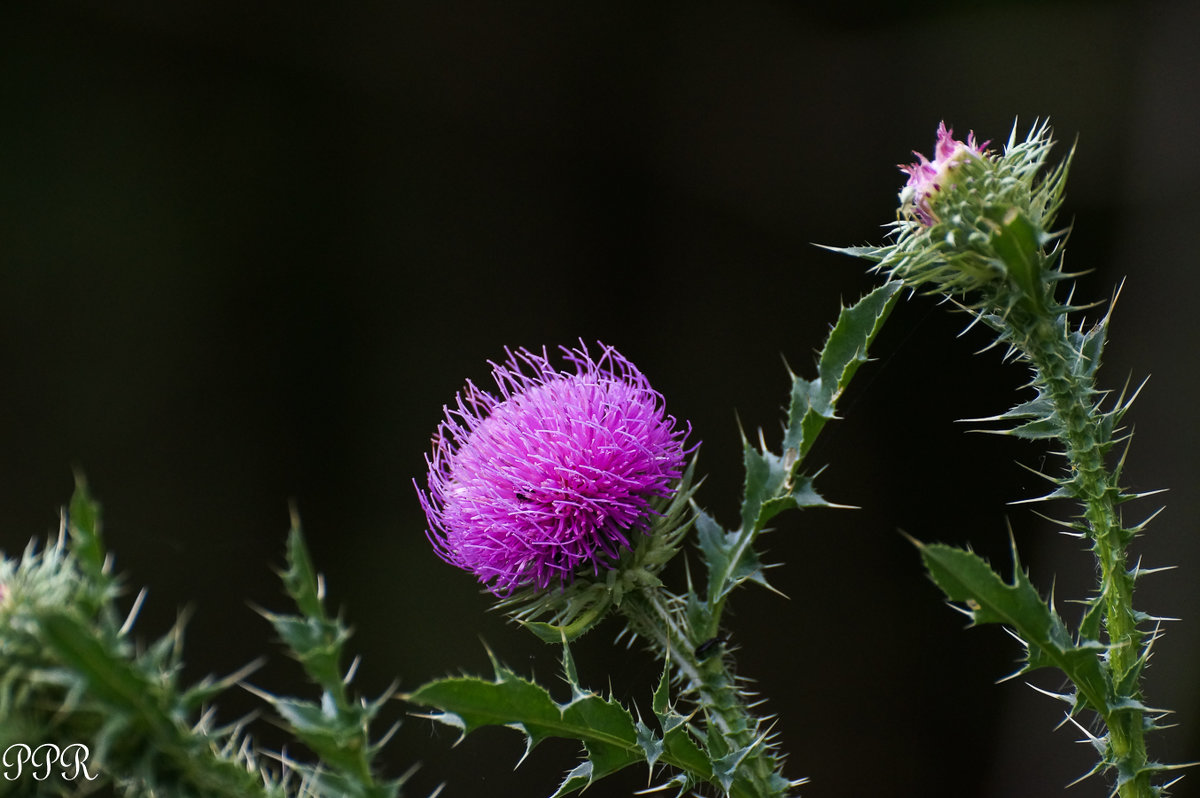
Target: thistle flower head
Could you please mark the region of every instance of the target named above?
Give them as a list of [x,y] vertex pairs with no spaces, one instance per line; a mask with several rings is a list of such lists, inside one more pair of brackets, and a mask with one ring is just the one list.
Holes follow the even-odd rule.
[[900,195],[903,210],[914,214],[926,226],[932,225],[937,218],[932,208],[937,195],[943,187],[953,185],[960,167],[970,159],[976,159],[985,155],[988,142],[977,144],[973,131],[969,133],[966,143],[953,138],[953,129],[947,129],[944,122],[939,123],[933,161],[928,160],[922,153],[914,151],[919,161],[898,167],[910,176]]
[[517,588],[567,584],[585,567],[594,574],[611,565],[636,535],[645,531],[654,513],[650,501],[671,494],[683,471],[687,433],[665,412],[663,399],[635,366],[610,347],[600,345],[600,356],[594,360],[583,343],[578,349],[561,348],[568,370],[556,370],[546,354],[517,349],[502,363],[492,363],[496,392],[490,393],[469,382],[434,433],[428,464],[427,491],[417,490],[429,524],[427,535],[441,559],[475,574],[494,594],[507,595]]

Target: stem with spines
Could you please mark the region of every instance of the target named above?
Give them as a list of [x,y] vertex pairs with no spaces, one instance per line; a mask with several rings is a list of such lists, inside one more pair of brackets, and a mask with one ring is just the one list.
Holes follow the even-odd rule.
[[1089,328],[1072,329],[1068,317],[1081,308],[1055,300],[1054,286],[1073,277],[1061,269],[1065,231],[1052,232],[1053,220],[1060,208],[1071,154],[1058,166],[1043,170],[1053,142],[1048,123],[1035,123],[1025,141],[1017,142],[1015,128],[1001,154],[953,140],[949,131],[940,128],[934,185],[923,162],[909,168],[910,186],[901,196],[901,216],[892,224],[892,243],[841,251],[877,262],[876,270],[911,287],[944,296],[997,332],[997,343],[1010,347],[1006,358],[1027,363],[1038,396],[986,421],[1013,423],[1002,433],[1033,440],[1057,439],[1068,464],[1066,475],[1045,477],[1058,487],[1044,499],[1072,498],[1083,506],[1079,517],[1062,524],[1089,541],[1100,571],[1099,589],[1073,633],[1048,601],[1038,594],[1015,556],[1012,581],[1004,581],[984,560],[965,548],[915,542],[932,579],[975,624],[1003,623],[1025,643],[1026,659],[1018,674],[1049,666],[1060,668],[1076,687],[1075,693],[1057,696],[1070,704],[1072,716],[1084,707],[1095,711],[1107,728],[1107,736],[1087,735],[1101,756],[1091,774],[1115,770],[1115,794],[1123,798],[1150,798],[1163,795],[1165,788],[1150,783],[1155,774],[1180,768],[1148,760],[1144,735],[1156,727],[1159,711],[1144,707],[1140,679],[1157,633],[1138,628],[1146,616],[1133,610],[1132,595],[1138,572],[1127,569],[1126,548],[1145,524],[1125,528],[1118,505],[1139,496],[1123,492],[1118,484],[1124,457],[1112,468],[1108,461],[1119,423],[1132,401],[1123,394],[1112,403],[1095,386],[1110,315]]
[[[765,798],[786,796],[792,783],[779,774],[783,764],[758,729],[759,721],[752,716],[741,695],[727,659],[718,653],[701,657],[695,633],[689,634],[685,613],[680,610],[682,600],[659,589],[648,589],[629,595],[622,604],[621,610],[633,631],[650,642],[673,666],[684,687],[705,714],[706,726],[717,730],[739,765],[726,776],[731,782],[723,785],[733,797],[742,794]],[[720,774],[713,774],[719,780],[723,779]]]
[[[1107,413],[1098,410],[1093,377],[1097,364],[1080,362],[1088,356],[1071,345],[1066,320],[1068,309],[1045,296],[1018,304],[1004,318],[992,316],[986,320],[1026,358],[1035,373],[1034,383],[1051,402],[1070,471],[1061,482],[1061,493],[1079,501],[1083,507],[1081,531],[1089,538],[1100,570],[1100,597],[1103,604],[1102,617],[1108,640],[1107,662],[1116,700],[1096,709],[1109,729],[1108,754],[1119,773],[1118,794],[1123,798],[1148,798],[1158,793],[1150,784],[1144,735],[1146,725],[1139,681],[1143,638],[1132,603],[1134,578],[1127,568],[1126,549],[1133,535],[1124,528],[1116,504],[1125,498],[1104,458],[1113,443],[1111,424],[1126,408],[1122,405]],[[1031,260],[1041,261],[1046,258],[1040,250],[1024,253]],[[1104,336],[1107,318],[1093,334]]]

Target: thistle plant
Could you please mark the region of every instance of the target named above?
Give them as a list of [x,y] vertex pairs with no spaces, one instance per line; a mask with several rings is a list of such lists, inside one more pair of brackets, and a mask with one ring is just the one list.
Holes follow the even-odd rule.
[[[900,168],[910,176],[901,194],[900,216],[891,226],[889,244],[842,250],[875,262],[874,270],[911,288],[943,297],[992,331],[1007,360],[1027,366],[1033,395],[997,416],[976,421],[1001,425],[989,431],[1054,443],[1066,466],[1059,473],[1041,474],[1053,488],[1038,500],[1070,499],[1078,505],[1078,514],[1058,522],[1067,533],[1086,542],[1095,558],[1099,578],[1095,593],[1082,599],[1082,617],[1072,626],[1058,614],[1053,599],[1041,596],[1019,564],[1014,543],[1012,580],[1006,583],[984,560],[969,551],[938,544],[916,544],[932,579],[974,624],[1003,623],[1020,639],[1026,658],[1016,675],[1054,666],[1068,677],[1073,688],[1053,695],[1068,704],[1067,717],[1078,726],[1100,755],[1091,774],[1108,773],[1116,796],[1144,798],[1165,794],[1164,775],[1180,767],[1158,763],[1147,752],[1146,735],[1160,727],[1165,711],[1148,706],[1141,680],[1163,620],[1134,609],[1133,596],[1136,582],[1159,569],[1144,568],[1128,554],[1130,545],[1156,512],[1133,524],[1123,514],[1126,503],[1150,494],[1129,493],[1119,484],[1132,436],[1120,425],[1138,390],[1116,393],[1098,387],[1096,380],[1111,317],[1111,308],[1092,324],[1074,320],[1083,311],[1059,285],[1075,277],[1062,268],[1067,230],[1055,226],[1073,149],[1058,165],[1047,165],[1053,141],[1049,124],[1042,122],[1018,142],[1015,127],[1002,151],[991,151],[971,134],[964,143],[942,124],[938,129],[935,156]],[[1078,717],[1091,713],[1104,730],[1094,734]]]
[[[545,641],[562,645],[563,674],[571,689],[567,701],[556,701],[548,688],[521,677],[493,658],[494,678],[456,677],[429,682],[405,698],[434,710],[430,717],[468,733],[484,725],[505,725],[521,730],[530,748],[551,735],[581,740],[585,757],[564,779],[553,796],[565,796],[623,768],[641,763],[662,774],[658,787],[682,794],[706,784],[727,796],[758,798],[790,796],[806,779],[786,775],[770,722],[754,713],[758,702],[734,672],[732,657],[724,648],[724,614],[733,590],[749,582],[768,587],[766,562],[755,546],[767,523],[783,510],[830,505],[815,489],[805,459],[893,305],[900,284],[889,282],[842,312],[818,357],[816,379],[793,376],[787,421],[778,452],[743,437],[745,480],[739,527],[728,531],[695,503],[695,459],[684,469],[686,432],[666,413],[663,399],[630,362],[607,346],[595,360],[585,347],[562,350],[570,370],[554,371],[547,356],[520,350],[494,369],[496,395],[468,383],[435,433],[426,490],[416,486],[428,518],[430,538],[442,559],[472,572],[498,596],[498,607]],[[615,637],[644,643],[663,664],[661,680],[647,691],[653,721],[580,683],[569,644],[613,615],[619,618]],[[705,581],[697,585],[688,566],[682,587],[667,586],[663,567],[679,553],[692,530]]]
[[[280,575],[299,613],[295,615],[264,613],[290,654],[300,662],[316,688],[316,699],[278,696],[245,683],[260,662],[223,677],[188,685],[181,683],[184,619],[148,646],[134,637],[134,625],[146,593],[139,593],[126,613],[117,609],[125,591],[101,538],[99,507],[81,480],[62,518],[57,536],[42,546],[33,540],[18,559],[0,558],[0,748],[5,779],[0,779],[0,795],[84,795],[106,787],[118,795],[212,798],[397,798],[403,779],[381,778],[373,761],[387,735],[375,740],[369,729],[388,695],[367,702],[350,694],[347,685],[354,675],[341,669],[348,629],[324,609],[323,584],[315,572],[295,519],[288,543],[288,566]],[[319,757],[312,762],[261,749],[246,731],[249,718],[220,722],[216,700],[238,685],[249,687],[274,709],[274,722]]]
[[[1033,584],[1013,549],[1012,577],[1006,580],[970,549],[914,541],[930,577],[972,625],[1003,624],[1024,645],[1017,676],[1056,667],[1071,686],[1054,694],[1099,755],[1092,774],[1104,774],[1120,798],[1165,796],[1175,769],[1150,757],[1146,739],[1167,713],[1150,707],[1141,683],[1162,620],[1134,608],[1134,588],[1151,570],[1132,557],[1130,547],[1156,512],[1127,523],[1125,505],[1143,496],[1120,487],[1130,436],[1121,424],[1138,390],[1108,391],[1096,383],[1112,307],[1089,325],[1063,285],[1074,277],[1062,268],[1066,231],[1056,227],[1070,158],[1050,166],[1051,128],[1037,123],[1020,142],[1014,130],[1002,150],[939,126],[934,156],[900,167],[908,176],[886,244],[837,250],[872,261],[885,282],[837,315],[809,378],[793,373],[781,435],[742,436],[743,488],[738,518],[728,529],[701,507],[692,427],[667,413],[667,401],[634,364],[610,346],[508,351],[492,366],[493,389],[466,383],[434,430],[424,480],[413,480],[429,543],[441,561],[473,574],[500,613],[559,651],[565,691],[520,675],[491,655],[493,675],[438,678],[397,697],[464,735],[484,726],[508,726],[524,736],[529,750],[551,736],[577,740],[584,750],[551,797],[569,796],[626,767],[648,767],[656,790],[731,798],[787,798],[806,782],[780,749],[769,702],[752,694],[734,666],[728,610],[737,588],[751,584],[772,589],[760,538],[783,511],[834,506],[817,491],[810,454],[904,289],[938,296],[992,333],[1006,360],[1029,368],[1028,392],[1010,410],[978,421],[1003,434],[1054,444],[1063,463],[1038,501],[1069,500],[1078,510],[1057,523],[1091,548],[1099,582],[1073,624]],[[261,612],[314,688],[307,697],[283,697],[249,681],[255,666],[190,686],[181,683],[182,623],[148,645],[132,633],[144,593],[122,613],[126,593],[101,538],[98,508],[81,480],[55,539],[0,562],[0,731],[3,765],[42,768],[31,780],[0,779],[0,794],[69,795],[107,787],[128,796],[395,798],[405,779],[382,776],[377,757],[391,733],[374,728],[395,691],[367,701],[349,689],[358,663],[345,664],[348,627],[326,609],[324,589],[294,517],[282,579],[295,613]],[[646,647],[662,665],[631,705],[583,684],[571,644],[589,632]],[[262,750],[241,720],[219,724],[216,701],[237,685],[260,697],[274,721],[312,757]]]

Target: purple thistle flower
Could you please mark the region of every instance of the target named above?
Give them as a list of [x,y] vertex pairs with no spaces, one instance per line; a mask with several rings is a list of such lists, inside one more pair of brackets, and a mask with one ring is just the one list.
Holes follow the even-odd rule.
[[921,153],[914,151],[919,160],[911,165],[899,165],[900,170],[908,174],[909,178],[901,194],[902,205],[912,210],[924,225],[931,226],[938,220],[930,206],[932,199],[945,186],[951,185],[954,171],[968,158],[984,156],[988,141],[977,145],[973,130],[969,135],[966,143],[953,139],[953,129],[947,129],[944,122],[939,123],[934,161],[930,161]]
[[632,363],[602,343],[600,357],[594,361],[581,341],[580,349],[562,348],[563,357],[575,371],[556,371],[546,355],[519,349],[503,363],[491,363],[498,394],[489,393],[468,382],[433,435],[433,452],[427,456],[428,492],[417,490],[429,524],[427,535],[442,560],[473,573],[496,595],[507,595],[518,587],[567,584],[582,566],[598,574],[601,567],[610,568],[636,532],[646,532],[655,513],[650,500],[670,495],[683,470],[688,429],[678,429],[675,418],[665,414],[663,398]]

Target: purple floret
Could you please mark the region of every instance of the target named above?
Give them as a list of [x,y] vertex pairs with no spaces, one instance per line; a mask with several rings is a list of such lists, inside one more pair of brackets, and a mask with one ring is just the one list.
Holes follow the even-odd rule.
[[978,144],[972,130],[965,143],[953,138],[953,130],[946,128],[945,123],[941,122],[938,129],[933,162],[929,161],[923,154],[913,151],[919,161],[898,167],[910,176],[901,195],[905,205],[911,208],[923,225],[932,226],[937,218],[931,207],[936,195],[953,179],[954,170],[967,159],[985,155],[988,141]]
[[563,357],[575,370],[555,371],[544,349],[540,355],[524,349],[509,352],[506,362],[492,364],[497,393],[489,393],[469,382],[434,433],[428,464],[428,491],[417,490],[429,524],[427,535],[442,560],[473,573],[496,595],[507,595],[518,587],[568,584],[583,567],[595,574],[611,565],[635,534],[646,532],[654,513],[650,500],[670,495],[683,470],[689,429],[680,429],[640,370],[613,349],[603,345],[596,361],[582,344],[579,349],[562,348]]

